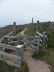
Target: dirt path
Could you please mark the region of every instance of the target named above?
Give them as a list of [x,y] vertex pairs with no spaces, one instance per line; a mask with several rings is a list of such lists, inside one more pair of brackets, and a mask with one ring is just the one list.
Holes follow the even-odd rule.
[[[29,69],[30,72],[50,72],[49,66],[46,62],[38,60],[32,58],[32,53],[33,55],[34,51],[32,48],[26,48],[24,52],[23,53],[23,57],[24,61],[26,61],[28,65]],[[26,28],[21,32],[19,33],[22,35],[24,35],[24,32],[28,29]],[[9,58],[9,61],[16,62],[16,61]],[[15,50],[14,52],[13,50],[12,54],[16,54]],[[6,60],[6,57],[5,58]],[[8,58],[7,59],[8,61]]]
[[26,26],[24,30],[19,33],[22,35],[24,35],[24,33],[27,29]]
[[[46,62],[38,60],[32,58],[32,53],[33,55],[34,50],[30,48],[26,48],[24,52],[23,53],[23,57],[24,61],[26,61],[28,65],[29,69],[30,72],[50,72],[49,66]],[[21,35],[24,35],[24,33],[27,29],[26,27],[25,30],[21,32]]]
[[31,49],[31,51],[27,49],[26,49],[23,54],[24,54],[23,57],[24,57],[24,61],[26,61],[28,65],[29,69],[30,72],[50,72],[49,66],[46,62],[34,59],[31,57],[33,52]]

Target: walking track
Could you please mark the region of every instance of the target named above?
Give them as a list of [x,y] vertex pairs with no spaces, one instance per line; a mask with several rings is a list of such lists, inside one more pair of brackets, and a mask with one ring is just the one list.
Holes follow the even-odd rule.
[[[32,58],[32,55],[34,51],[32,48],[28,47],[27,47],[23,53],[23,57],[24,61],[26,61],[28,65],[29,69],[29,72],[50,72],[49,66],[46,62],[38,60]],[[16,61],[7,57],[4,57],[4,59],[6,59],[10,61],[14,62]],[[19,33],[22,35],[24,35],[24,32],[28,29],[26,28],[21,32]],[[12,54],[16,54],[15,50],[14,52],[13,50]]]
[[[30,72],[50,72],[49,65],[44,61],[37,60],[32,58],[32,53],[33,55],[34,50],[30,48],[26,48],[26,49],[23,53],[23,57],[24,61],[26,61],[28,65],[29,69]],[[24,29],[21,33],[21,35],[24,35],[24,33],[27,29],[26,27],[25,30]]]

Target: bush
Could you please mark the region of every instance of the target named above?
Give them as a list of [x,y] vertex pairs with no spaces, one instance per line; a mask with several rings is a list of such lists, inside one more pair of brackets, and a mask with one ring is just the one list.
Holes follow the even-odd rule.
[[32,58],[38,59],[42,59],[45,54],[45,51],[43,54],[40,50],[38,54],[36,54],[36,50],[32,56]]
[[29,72],[29,70],[26,62],[23,62],[23,64],[21,68],[17,68],[7,65],[4,61],[0,61],[0,72]]
[[54,48],[54,30],[53,30],[49,32],[48,35],[48,48]]
[[5,48],[5,52],[10,53],[14,50],[6,49]]
[[18,41],[19,39],[18,38],[14,38],[13,41]]
[[16,69],[15,72],[29,72],[29,69],[26,62],[23,62],[23,66],[19,69]]

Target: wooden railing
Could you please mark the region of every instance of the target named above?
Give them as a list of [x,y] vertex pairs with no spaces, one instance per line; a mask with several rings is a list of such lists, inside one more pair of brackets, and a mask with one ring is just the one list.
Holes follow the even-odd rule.
[[[40,25],[38,20],[37,22],[36,27],[36,36],[39,37],[40,37],[40,44],[42,47],[42,51],[43,53],[46,49],[47,45],[47,31],[46,33]],[[43,34],[40,33],[38,29],[39,28],[42,30]]]
[[[18,64],[15,64],[6,60],[5,60],[7,64],[18,67],[18,68],[22,66],[23,58],[23,51],[24,45],[26,47],[31,46],[34,50],[35,48],[35,50],[38,55],[39,51],[39,47],[41,44],[42,50],[43,53],[46,49],[47,45],[47,33],[45,32],[42,33],[44,34],[39,33],[38,30],[38,26],[37,24],[36,32],[36,36],[30,36],[20,35],[20,34],[17,36],[9,36],[9,33],[8,35],[3,37],[4,41],[5,44],[0,43],[0,58],[2,61],[3,59],[4,61],[3,56],[11,57],[9,58],[16,59],[17,63]],[[8,49],[16,51],[17,55],[13,55],[5,52],[3,52],[2,48],[5,49],[3,48]],[[22,44],[20,48],[18,47],[20,46],[12,46],[7,44],[13,44],[17,43]],[[16,31],[15,33],[16,29],[15,24],[14,25],[13,32],[14,34],[12,35],[16,35]],[[16,41],[11,41],[10,39],[15,39],[13,38],[18,38],[20,40]],[[39,24],[39,20],[37,23]],[[31,41],[29,40],[27,39],[31,39]],[[43,30],[41,27],[40,28]],[[10,40],[10,42],[8,41]],[[14,30],[14,28],[15,28],[15,29]],[[11,33],[10,32],[10,34],[11,34]],[[25,45],[25,43],[26,43],[26,44]]]
[[[14,66],[20,68],[22,65],[22,60],[23,62],[22,57],[23,49],[23,45],[19,48],[18,46],[14,47],[16,46],[13,46],[5,44],[0,43],[0,60],[4,60],[3,56],[6,56],[16,60],[17,62],[17,64],[10,62],[6,60],[5,60],[7,64],[12,65],[10,66]],[[13,55],[6,52],[3,52],[2,48],[8,49],[16,51],[17,55]]]
[[[18,43],[22,44],[26,47],[30,46],[37,51],[35,52],[38,53],[39,49],[39,43],[40,37],[32,36],[24,36],[26,35],[22,36],[24,35],[21,35],[17,36],[10,36],[4,37],[5,43],[7,44],[11,44]],[[19,38],[19,40],[17,41],[12,41],[8,42],[8,39],[12,39],[10,38],[14,39],[15,38]],[[32,41],[27,40],[29,39],[32,39]],[[26,42],[26,44],[23,43]],[[36,45],[35,46],[35,44],[36,44]]]
[[0,39],[0,43],[3,41],[5,36],[9,36],[14,33],[12,32],[14,31],[11,32]]

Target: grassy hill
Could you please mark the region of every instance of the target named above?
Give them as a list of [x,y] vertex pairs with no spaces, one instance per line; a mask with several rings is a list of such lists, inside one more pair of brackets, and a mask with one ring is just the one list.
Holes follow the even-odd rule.
[[23,64],[21,68],[19,68],[19,69],[12,66],[7,65],[4,61],[0,61],[0,72],[29,72],[29,70],[26,62],[23,62]]
[[0,38],[1,38],[11,32],[13,27],[12,25],[8,25],[8,26],[0,28]]
[[[48,43],[47,41],[48,46],[45,53],[43,54],[39,53],[37,56],[35,52],[32,57],[36,59],[40,59],[44,60],[50,64],[51,64],[52,68],[51,67],[51,72],[54,72],[54,22],[42,22],[44,23],[40,23],[40,26],[45,30],[43,31],[47,31],[48,35]],[[31,24],[30,22],[30,24],[18,25],[16,26],[17,30],[16,33],[19,33],[21,31],[26,27],[29,28],[25,31],[25,35],[34,36],[36,35],[36,23]],[[8,26],[0,28],[0,38],[7,34],[13,30],[13,26],[11,25]],[[42,32],[42,29],[41,31],[39,27],[39,32],[43,33]],[[26,72],[25,70],[24,72]],[[0,64],[0,66],[1,66],[1,65]],[[1,69],[2,69],[2,68],[1,67]],[[1,71],[1,70],[0,69],[0,71]],[[4,71],[3,70],[3,72],[4,72]],[[10,70],[10,72],[11,72],[11,71]],[[20,72],[20,71],[19,70],[19,72]]]
[[[45,31],[48,33],[49,32],[53,30],[54,30],[54,22],[50,23],[52,22],[48,23],[50,22],[44,22],[40,23],[40,25],[44,30]],[[33,35],[31,36],[36,35],[36,23],[32,23],[34,24],[30,24],[24,25],[28,28],[27,31],[24,33],[27,35]],[[42,33],[42,31],[39,27],[39,32]]]
[[[52,68],[51,67],[51,72],[54,72],[54,22],[42,22],[44,23],[40,23],[40,25],[44,30],[45,31],[48,33],[48,40],[47,45],[48,45],[45,53],[44,54],[40,53],[39,53],[37,56],[35,52],[32,56],[32,57],[36,59],[40,59],[44,60],[48,63],[51,64]],[[33,24],[27,25],[27,29],[28,28],[26,32],[25,31],[25,35],[29,35],[33,36],[36,35],[36,24],[34,22]],[[39,32],[42,33],[42,32],[39,27]]]
[[[6,35],[12,31],[13,31],[13,25],[8,25],[8,26],[0,28],[0,38],[1,38]],[[16,33],[17,35],[20,31],[24,30],[25,27],[22,25],[17,25],[16,28]]]

